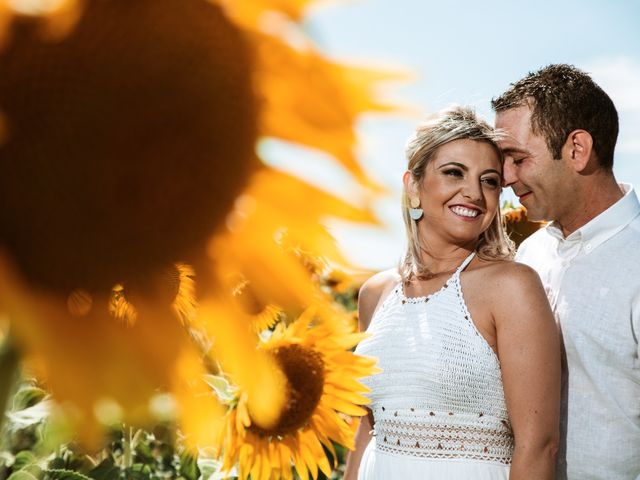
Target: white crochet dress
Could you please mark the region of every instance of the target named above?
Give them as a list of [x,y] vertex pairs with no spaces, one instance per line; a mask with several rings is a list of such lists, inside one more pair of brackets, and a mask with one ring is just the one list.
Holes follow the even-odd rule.
[[438,292],[426,297],[406,297],[400,282],[374,314],[368,330],[372,335],[360,343],[356,350],[358,354],[376,357],[383,372],[363,380],[370,389],[371,407],[375,421],[374,436],[363,455],[358,476],[358,480],[385,480],[476,479],[481,480],[508,479],[513,446],[513,438],[504,397],[499,360],[473,323],[464,300],[460,284],[460,273],[474,257],[472,253]]

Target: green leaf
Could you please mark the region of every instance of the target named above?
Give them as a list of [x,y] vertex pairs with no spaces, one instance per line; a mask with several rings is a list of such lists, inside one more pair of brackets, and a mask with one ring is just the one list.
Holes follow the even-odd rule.
[[131,467],[125,469],[125,480],[150,480],[151,476],[151,471],[149,467],[143,464],[135,464]]
[[37,462],[37,458],[31,451],[27,450],[23,450],[16,454],[12,468],[14,472],[25,469],[27,467]]
[[109,457],[104,460],[88,473],[89,477],[95,480],[114,480],[119,478],[120,474],[120,469],[116,466],[115,466],[112,458]]
[[18,431],[40,423],[47,419],[50,413],[50,402],[45,400],[33,406],[15,412],[7,413],[7,415],[9,422],[8,426],[11,431]]
[[28,384],[22,386],[13,397],[12,406],[12,410],[15,411],[22,410],[33,406],[41,402],[47,396],[47,392],[40,388],[33,385]]
[[196,457],[190,454],[185,450],[180,456],[180,474],[187,480],[197,480],[200,476],[200,472],[197,461]]
[[201,476],[199,480],[215,480],[225,478],[228,476],[223,476],[220,470],[223,462],[210,458],[207,459],[198,459],[198,466],[201,472]]
[[49,476],[51,480],[91,480],[91,478],[84,475],[78,472],[72,470],[62,469],[49,469],[44,472]]
[[230,403],[234,401],[236,396],[236,388],[229,383],[227,379],[222,376],[216,375],[208,374],[204,376],[204,380],[214,391],[219,400],[223,403]]
[[7,479],[8,480],[38,480],[38,478],[30,473],[26,471],[20,470],[22,471],[17,471],[11,474]]

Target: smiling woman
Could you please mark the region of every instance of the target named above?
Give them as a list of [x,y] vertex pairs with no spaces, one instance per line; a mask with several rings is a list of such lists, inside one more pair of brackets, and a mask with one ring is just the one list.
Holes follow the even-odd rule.
[[[439,113],[419,128],[407,147],[408,171],[404,174],[405,202],[403,212],[407,228],[408,252],[400,268],[375,275],[362,286],[359,299],[360,328],[372,334],[358,345],[357,353],[378,358],[382,373],[364,380],[371,391],[371,411],[358,428],[355,453],[350,457],[345,479],[378,480],[393,478],[429,480],[440,478],[498,480],[530,478],[534,470],[536,478],[552,478],[554,440],[557,435],[559,384],[559,343],[553,317],[538,277],[532,271],[510,261],[514,247],[505,234],[498,208],[503,164],[495,131],[469,109],[458,107]],[[519,299],[518,305],[511,305],[513,297]]]

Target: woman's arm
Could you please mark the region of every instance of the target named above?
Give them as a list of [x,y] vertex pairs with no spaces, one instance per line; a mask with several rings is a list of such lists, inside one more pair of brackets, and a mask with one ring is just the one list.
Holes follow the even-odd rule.
[[372,437],[371,432],[373,423],[371,410],[367,409],[368,414],[361,418],[355,437],[355,450],[348,452],[344,477],[343,480],[356,480],[358,475],[359,466],[364,452]]
[[515,440],[515,446],[510,473],[510,480],[550,480],[555,478],[555,460],[559,439],[559,427],[561,350],[558,330],[546,296],[538,275],[530,267],[514,263],[505,265],[504,274],[496,276],[493,298],[493,314],[496,326],[498,355],[500,360],[506,402]]
[[[393,272],[388,271],[376,274],[365,282],[361,287],[358,298],[358,322],[360,331],[366,331],[377,308],[381,301],[393,286],[397,277]],[[371,411],[367,409],[368,414],[361,418],[355,437],[355,449],[348,453],[344,478],[344,480],[356,480],[360,464],[364,451],[372,437],[371,432],[374,423]]]

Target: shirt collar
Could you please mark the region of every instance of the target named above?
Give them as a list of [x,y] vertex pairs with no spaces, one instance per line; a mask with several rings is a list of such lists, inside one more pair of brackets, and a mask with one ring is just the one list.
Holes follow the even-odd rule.
[[625,183],[618,184],[624,193],[623,197],[607,209],[594,218],[586,224],[565,238],[559,226],[555,221],[548,225],[547,229],[548,233],[559,240],[569,242],[582,242],[588,244],[587,253],[591,251],[617,233],[630,223],[634,218],[640,214],[640,203],[632,185]]

